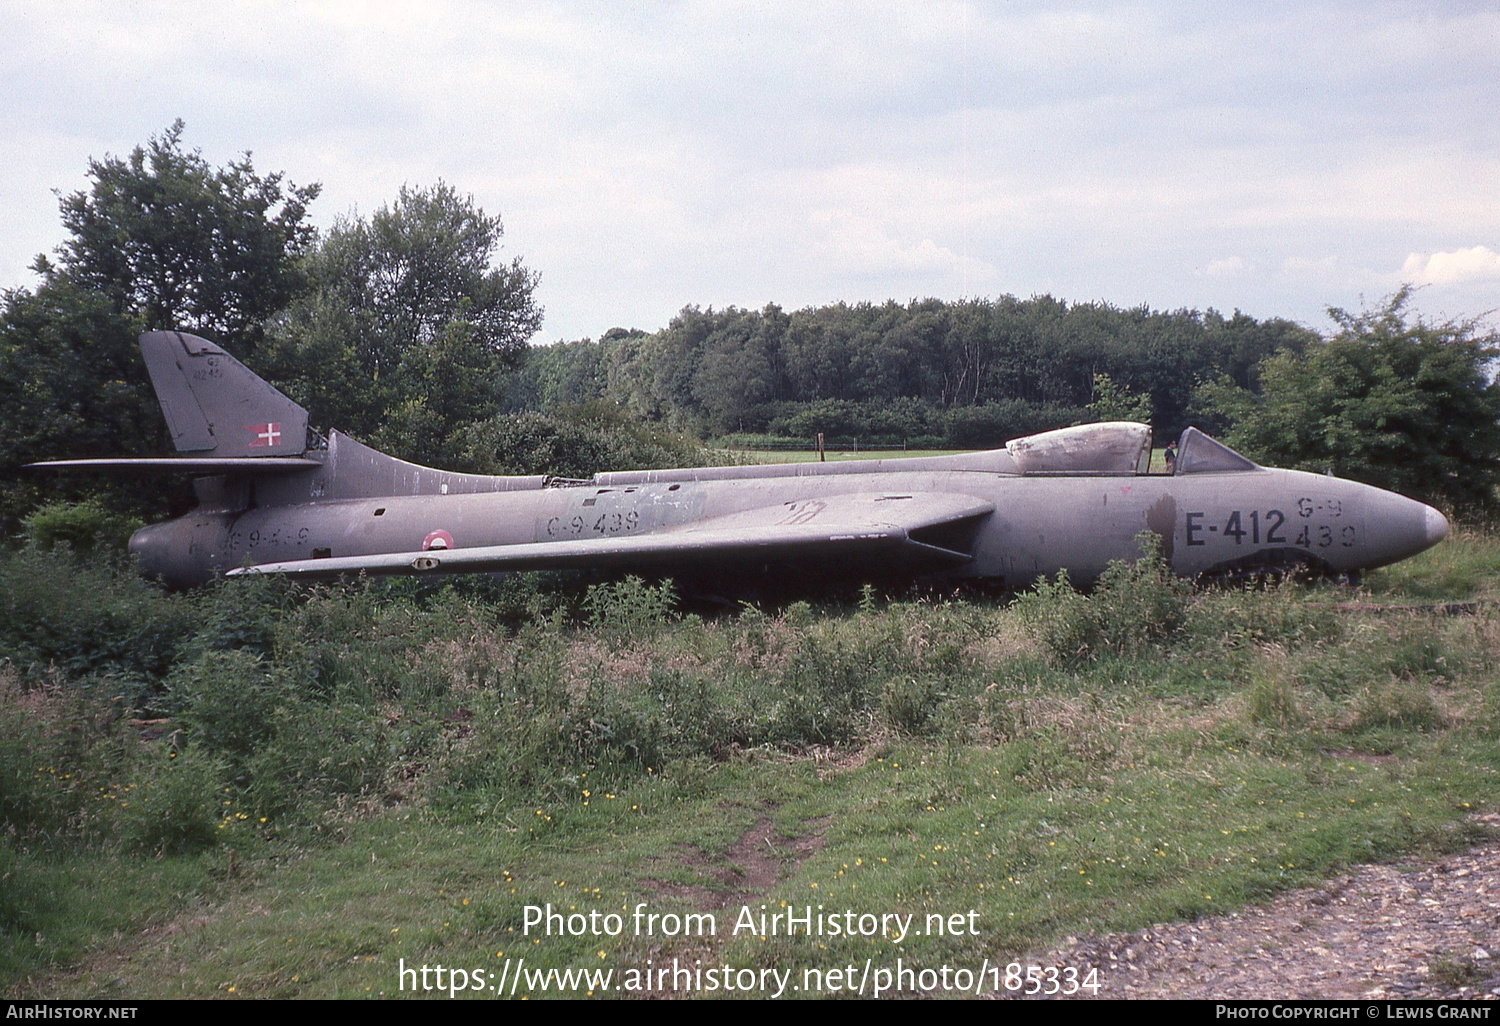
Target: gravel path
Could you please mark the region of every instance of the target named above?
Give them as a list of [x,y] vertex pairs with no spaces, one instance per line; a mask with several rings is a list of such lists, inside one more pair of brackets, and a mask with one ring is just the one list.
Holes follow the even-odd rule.
[[[1431,863],[1361,866],[1319,888],[1286,893],[1268,904],[1192,923],[1153,927],[1136,933],[1070,940],[1066,947],[1030,960],[1044,966],[1099,967],[1100,998],[1278,999],[1500,999],[1500,840]],[[1492,826],[1500,826],[1500,813],[1480,817]]]

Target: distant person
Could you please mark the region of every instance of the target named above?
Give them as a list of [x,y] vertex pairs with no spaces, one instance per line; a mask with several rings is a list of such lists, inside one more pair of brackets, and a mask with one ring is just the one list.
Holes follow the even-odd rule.
[[1174,473],[1177,459],[1177,442],[1174,440],[1168,443],[1164,451],[1164,457],[1167,473]]

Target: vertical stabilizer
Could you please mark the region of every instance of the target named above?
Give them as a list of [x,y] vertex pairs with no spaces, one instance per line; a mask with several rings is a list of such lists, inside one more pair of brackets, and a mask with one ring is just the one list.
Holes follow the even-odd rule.
[[160,331],[141,334],[139,342],[152,383],[178,451],[222,457],[285,456],[302,454],[306,448],[308,413],[213,343],[183,332]]

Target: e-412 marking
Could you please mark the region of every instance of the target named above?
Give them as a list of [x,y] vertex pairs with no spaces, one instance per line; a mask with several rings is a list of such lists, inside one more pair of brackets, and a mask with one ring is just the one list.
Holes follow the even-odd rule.
[[1282,510],[1233,510],[1224,515],[1222,522],[1205,511],[1190,511],[1185,513],[1185,545],[1190,546],[1205,546],[1212,535],[1232,538],[1235,545],[1288,545],[1303,548],[1353,547],[1357,541],[1357,531],[1353,524],[1312,523],[1308,520],[1316,510],[1331,519],[1342,519],[1342,506],[1336,499],[1316,506],[1308,498],[1299,501],[1298,516],[1302,520],[1290,522]]

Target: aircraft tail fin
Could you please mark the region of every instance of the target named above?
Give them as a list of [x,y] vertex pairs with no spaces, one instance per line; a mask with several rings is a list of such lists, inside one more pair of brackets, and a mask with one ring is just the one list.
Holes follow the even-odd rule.
[[219,458],[240,458],[300,455],[308,449],[308,413],[215,344],[191,334],[173,331],[144,332],[138,341],[155,391],[177,451]]
[[345,499],[378,496],[443,495],[542,488],[548,480],[544,475],[505,477],[442,471],[407,462],[374,449],[334,430],[326,440],[309,437],[307,412],[215,344],[186,332],[160,331],[141,334],[139,343],[160,405],[179,456],[59,460],[30,464],[44,469],[105,471],[139,474],[180,473],[201,477],[256,478],[255,501],[261,505],[299,504],[315,499]]

